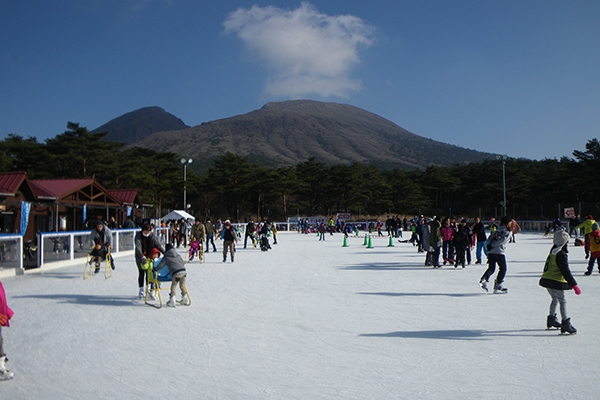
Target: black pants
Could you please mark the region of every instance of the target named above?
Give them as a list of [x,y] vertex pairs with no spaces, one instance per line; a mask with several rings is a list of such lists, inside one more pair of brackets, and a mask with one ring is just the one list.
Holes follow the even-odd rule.
[[495,272],[496,264],[497,264],[499,269],[496,281],[498,284],[502,283],[505,277],[507,268],[505,256],[502,254],[498,254],[488,253],[488,261],[489,267],[482,276],[482,280],[488,281],[491,276]]

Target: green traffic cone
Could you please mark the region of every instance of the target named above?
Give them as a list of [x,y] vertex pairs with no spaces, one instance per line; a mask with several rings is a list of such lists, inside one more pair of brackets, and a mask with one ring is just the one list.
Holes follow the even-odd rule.
[[365,235],[363,246],[364,245],[366,246],[368,243],[368,235],[366,232]]
[[347,243],[347,238],[345,234],[344,235],[343,246],[341,247],[349,247]]
[[373,248],[371,241],[371,237],[369,236],[368,240],[368,244],[367,248]]
[[393,240],[392,236],[390,234],[389,238],[389,242],[388,247],[394,247]]

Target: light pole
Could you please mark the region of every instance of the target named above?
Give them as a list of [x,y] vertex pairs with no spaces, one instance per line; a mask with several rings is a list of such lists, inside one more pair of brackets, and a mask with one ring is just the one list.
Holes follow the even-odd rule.
[[503,155],[501,156],[497,156],[497,159],[501,159],[502,161],[502,169],[503,189],[503,200],[501,204],[502,206],[502,216],[506,216],[506,188],[505,169],[506,161],[508,157],[507,155]]
[[191,164],[193,162],[192,158],[186,159],[181,157],[180,162],[183,166],[184,170],[184,179],[183,202],[183,208],[187,213],[187,208],[186,189],[186,173],[187,165]]

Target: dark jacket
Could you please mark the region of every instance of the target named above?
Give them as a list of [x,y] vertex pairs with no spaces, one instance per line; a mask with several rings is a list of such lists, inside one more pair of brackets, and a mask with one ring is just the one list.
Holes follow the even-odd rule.
[[477,239],[477,242],[485,242],[487,238],[486,239],[485,227],[482,222],[478,222],[480,223],[475,224],[472,229],[473,234],[475,234]]
[[154,248],[158,249],[163,255],[165,252],[164,248],[154,233],[152,231],[148,237],[144,237],[141,231],[136,233],[134,240],[135,246],[135,255],[136,263],[141,269],[142,263],[142,258],[148,254]]

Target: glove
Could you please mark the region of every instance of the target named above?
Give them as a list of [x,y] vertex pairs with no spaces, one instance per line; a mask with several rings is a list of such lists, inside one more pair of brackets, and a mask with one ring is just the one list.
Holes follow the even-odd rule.
[[575,292],[576,295],[580,295],[581,293],[581,292],[580,288],[576,285],[572,287]]
[[8,321],[8,317],[2,314],[0,314],[0,326],[6,326]]
[[144,255],[141,260],[142,264],[145,264],[147,260],[147,259]]

